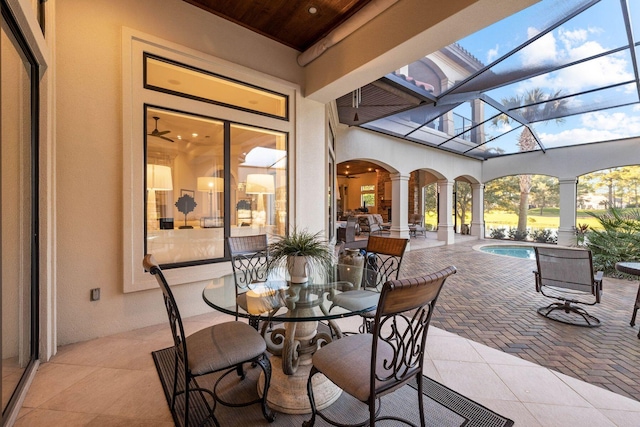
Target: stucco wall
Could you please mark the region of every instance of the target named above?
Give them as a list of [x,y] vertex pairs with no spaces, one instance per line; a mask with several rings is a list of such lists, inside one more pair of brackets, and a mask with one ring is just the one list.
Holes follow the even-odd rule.
[[480,182],[482,174],[482,162],[474,159],[423,146],[396,138],[392,138],[378,133],[354,127],[340,126],[337,131],[338,139],[341,143],[337,145],[337,157],[339,162],[355,159],[369,160],[379,164],[391,172],[400,173],[407,176],[414,170],[426,169],[451,181],[460,176],[466,176]]
[[[179,0],[136,0],[58,0],[56,6],[56,67],[57,177],[57,286],[58,344],[62,345],[167,321],[159,289],[123,294],[122,273],[123,266],[122,245],[123,177],[121,27],[128,27],[270,75],[283,81],[299,84],[302,79],[301,69],[296,63],[297,52]],[[309,100],[294,100],[297,112],[296,136],[304,136],[304,143],[297,147],[295,155],[305,163],[303,182],[311,191],[295,193],[299,206],[309,206],[311,198],[323,188],[324,162],[310,162],[324,154],[324,106]],[[210,309],[201,301],[202,282],[174,287],[184,317],[205,312]],[[315,212],[301,213],[297,219],[315,228],[324,225],[324,208]],[[89,302],[89,289],[101,287],[101,301]]]
[[559,178],[571,178],[602,169],[640,164],[640,138],[631,138],[623,140],[552,149],[545,152],[539,151],[511,156],[505,156],[487,160],[483,165],[482,176],[482,182],[487,182],[496,178],[517,174],[537,174],[553,176]]

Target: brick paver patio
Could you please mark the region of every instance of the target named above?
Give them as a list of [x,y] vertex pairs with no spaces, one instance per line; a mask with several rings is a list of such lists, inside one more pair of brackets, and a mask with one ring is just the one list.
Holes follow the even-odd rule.
[[553,301],[535,292],[534,277],[535,261],[487,254],[473,249],[475,245],[497,243],[490,240],[472,240],[451,245],[412,250],[405,255],[400,277],[408,277],[429,273],[453,264],[459,271],[449,278],[439,299],[432,325],[472,340],[517,356],[529,361],[640,401],[640,341],[637,337],[638,324],[633,328],[629,325],[638,285],[638,281],[604,278],[602,303],[592,307],[587,307],[588,312],[601,320],[601,327],[585,328],[555,322],[538,315],[536,309]]

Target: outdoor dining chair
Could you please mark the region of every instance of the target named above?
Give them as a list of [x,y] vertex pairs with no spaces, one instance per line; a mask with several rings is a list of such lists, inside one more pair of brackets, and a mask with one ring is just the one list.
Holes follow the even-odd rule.
[[[339,306],[349,309],[362,309],[375,306],[380,295],[380,288],[386,281],[398,278],[402,262],[409,239],[374,236],[370,236],[367,245],[365,259],[365,270],[362,285],[363,289],[348,290],[334,296],[332,300],[332,306]],[[376,314],[374,310],[362,313],[363,322],[360,328],[360,332],[370,332],[373,320]]]
[[[252,327],[239,321],[231,321],[210,326],[187,336],[185,334],[182,320],[176,301],[163,273],[151,254],[146,254],[143,261],[144,269],[154,275],[162,291],[175,347],[175,362],[173,380],[173,388],[170,407],[173,414],[176,410],[178,397],[184,395],[184,426],[187,427],[189,422],[190,395],[195,392],[200,394],[205,393],[212,397],[213,403],[209,405],[209,414],[215,425],[219,425],[214,413],[216,402],[226,406],[246,406],[261,402],[263,417],[271,423],[276,417],[267,404],[267,395],[271,377],[271,365],[266,352],[266,343],[260,334]],[[235,372],[241,379],[245,379],[244,363],[260,367],[264,375],[264,384],[260,392],[261,397],[245,402],[229,402],[222,399],[217,392],[217,387],[226,376]],[[212,389],[203,388],[198,385],[196,378],[204,375],[227,370],[215,383]]]
[[320,372],[345,392],[368,405],[369,419],[356,425],[372,425],[381,420],[394,420],[414,425],[399,414],[379,416],[381,408],[380,397],[393,392],[402,386],[413,380],[417,382],[417,395],[421,426],[425,426],[425,413],[423,403],[423,385],[422,381],[425,345],[429,325],[439,293],[447,278],[456,272],[455,267],[451,266],[427,276],[387,281],[382,288],[371,334],[355,334],[330,342],[316,351],[312,358],[312,366],[307,383],[307,391],[312,409],[311,419],[302,425],[306,427],[313,426],[317,415],[332,425],[345,425],[330,419],[316,408],[311,379]]
[[[238,308],[242,308],[244,311],[248,312],[246,292],[250,290],[250,285],[259,282],[263,282],[267,280],[269,259],[268,246],[268,239],[266,234],[259,235],[237,236],[227,238],[228,245],[235,284],[236,300],[236,320],[238,320]],[[248,322],[257,330],[259,327],[259,322],[255,317],[250,317]]]
[[534,246],[537,268],[534,272],[536,290],[546,297],[559,300],[544,307],[539,308],[537,312],[543,316],[555,321],[580,326],[595,327],[600,325],[600,320],[590,314],[583,308],[577,305],[594,305],[600,302],[602,291],[602,284],[603,272],[599,271],[594,274],[591,250],[547,246]]

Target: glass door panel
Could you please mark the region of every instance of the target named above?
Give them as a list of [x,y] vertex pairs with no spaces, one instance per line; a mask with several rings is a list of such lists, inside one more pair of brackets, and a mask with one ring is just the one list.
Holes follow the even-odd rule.
[[37,332],[35,328],[36,310],[33,297],[37,270],[35,264],[36,248],[34,244],[34,216],[36,209],[33,205],[35,180],[34,150],[32,144],[34,137],[32,131],[34,112],[32,100],[34,68],[21,49],[21,45],[15,37],[15,27],[10,26],[3,13],[0,41],[0,62],[2,70],[0,82],[0,98],[2,111],[0,157],[0,235],[1,239],[0,262],[2,300],[2,401],[3,415],[14,402],[12,398],[30,364],[36,357]]

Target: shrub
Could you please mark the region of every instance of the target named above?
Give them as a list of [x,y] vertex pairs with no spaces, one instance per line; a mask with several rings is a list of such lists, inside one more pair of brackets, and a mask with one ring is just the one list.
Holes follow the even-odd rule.
[[505,228],[494,228],[496,229],[492,229],[490,234],[490,238],[495,239],[504,239],[506,235],[505,234]]
[[529,234],[527,230],[523,231],[521,231],[516,228],[510,227],[508,234],[510,239],[516,240],[519,241],[525,241],[528,235]]
[[588,214],[597,219],[603,229],[592,229],[588,234],[588,241],[587,246],[592,252],[593,257],[594,269],[603,271],[607,275],[616,275],[615,263],[623,261],[640,261],[640,210],[631,210],[624,213],[616,208],[611,208],[607,212],[600,214],[588,212]]
[[557,241],[557,237],[553,235],[551,229],[539,229],[532,232],[531,235],[533,241],[540,243],[554,243]]

